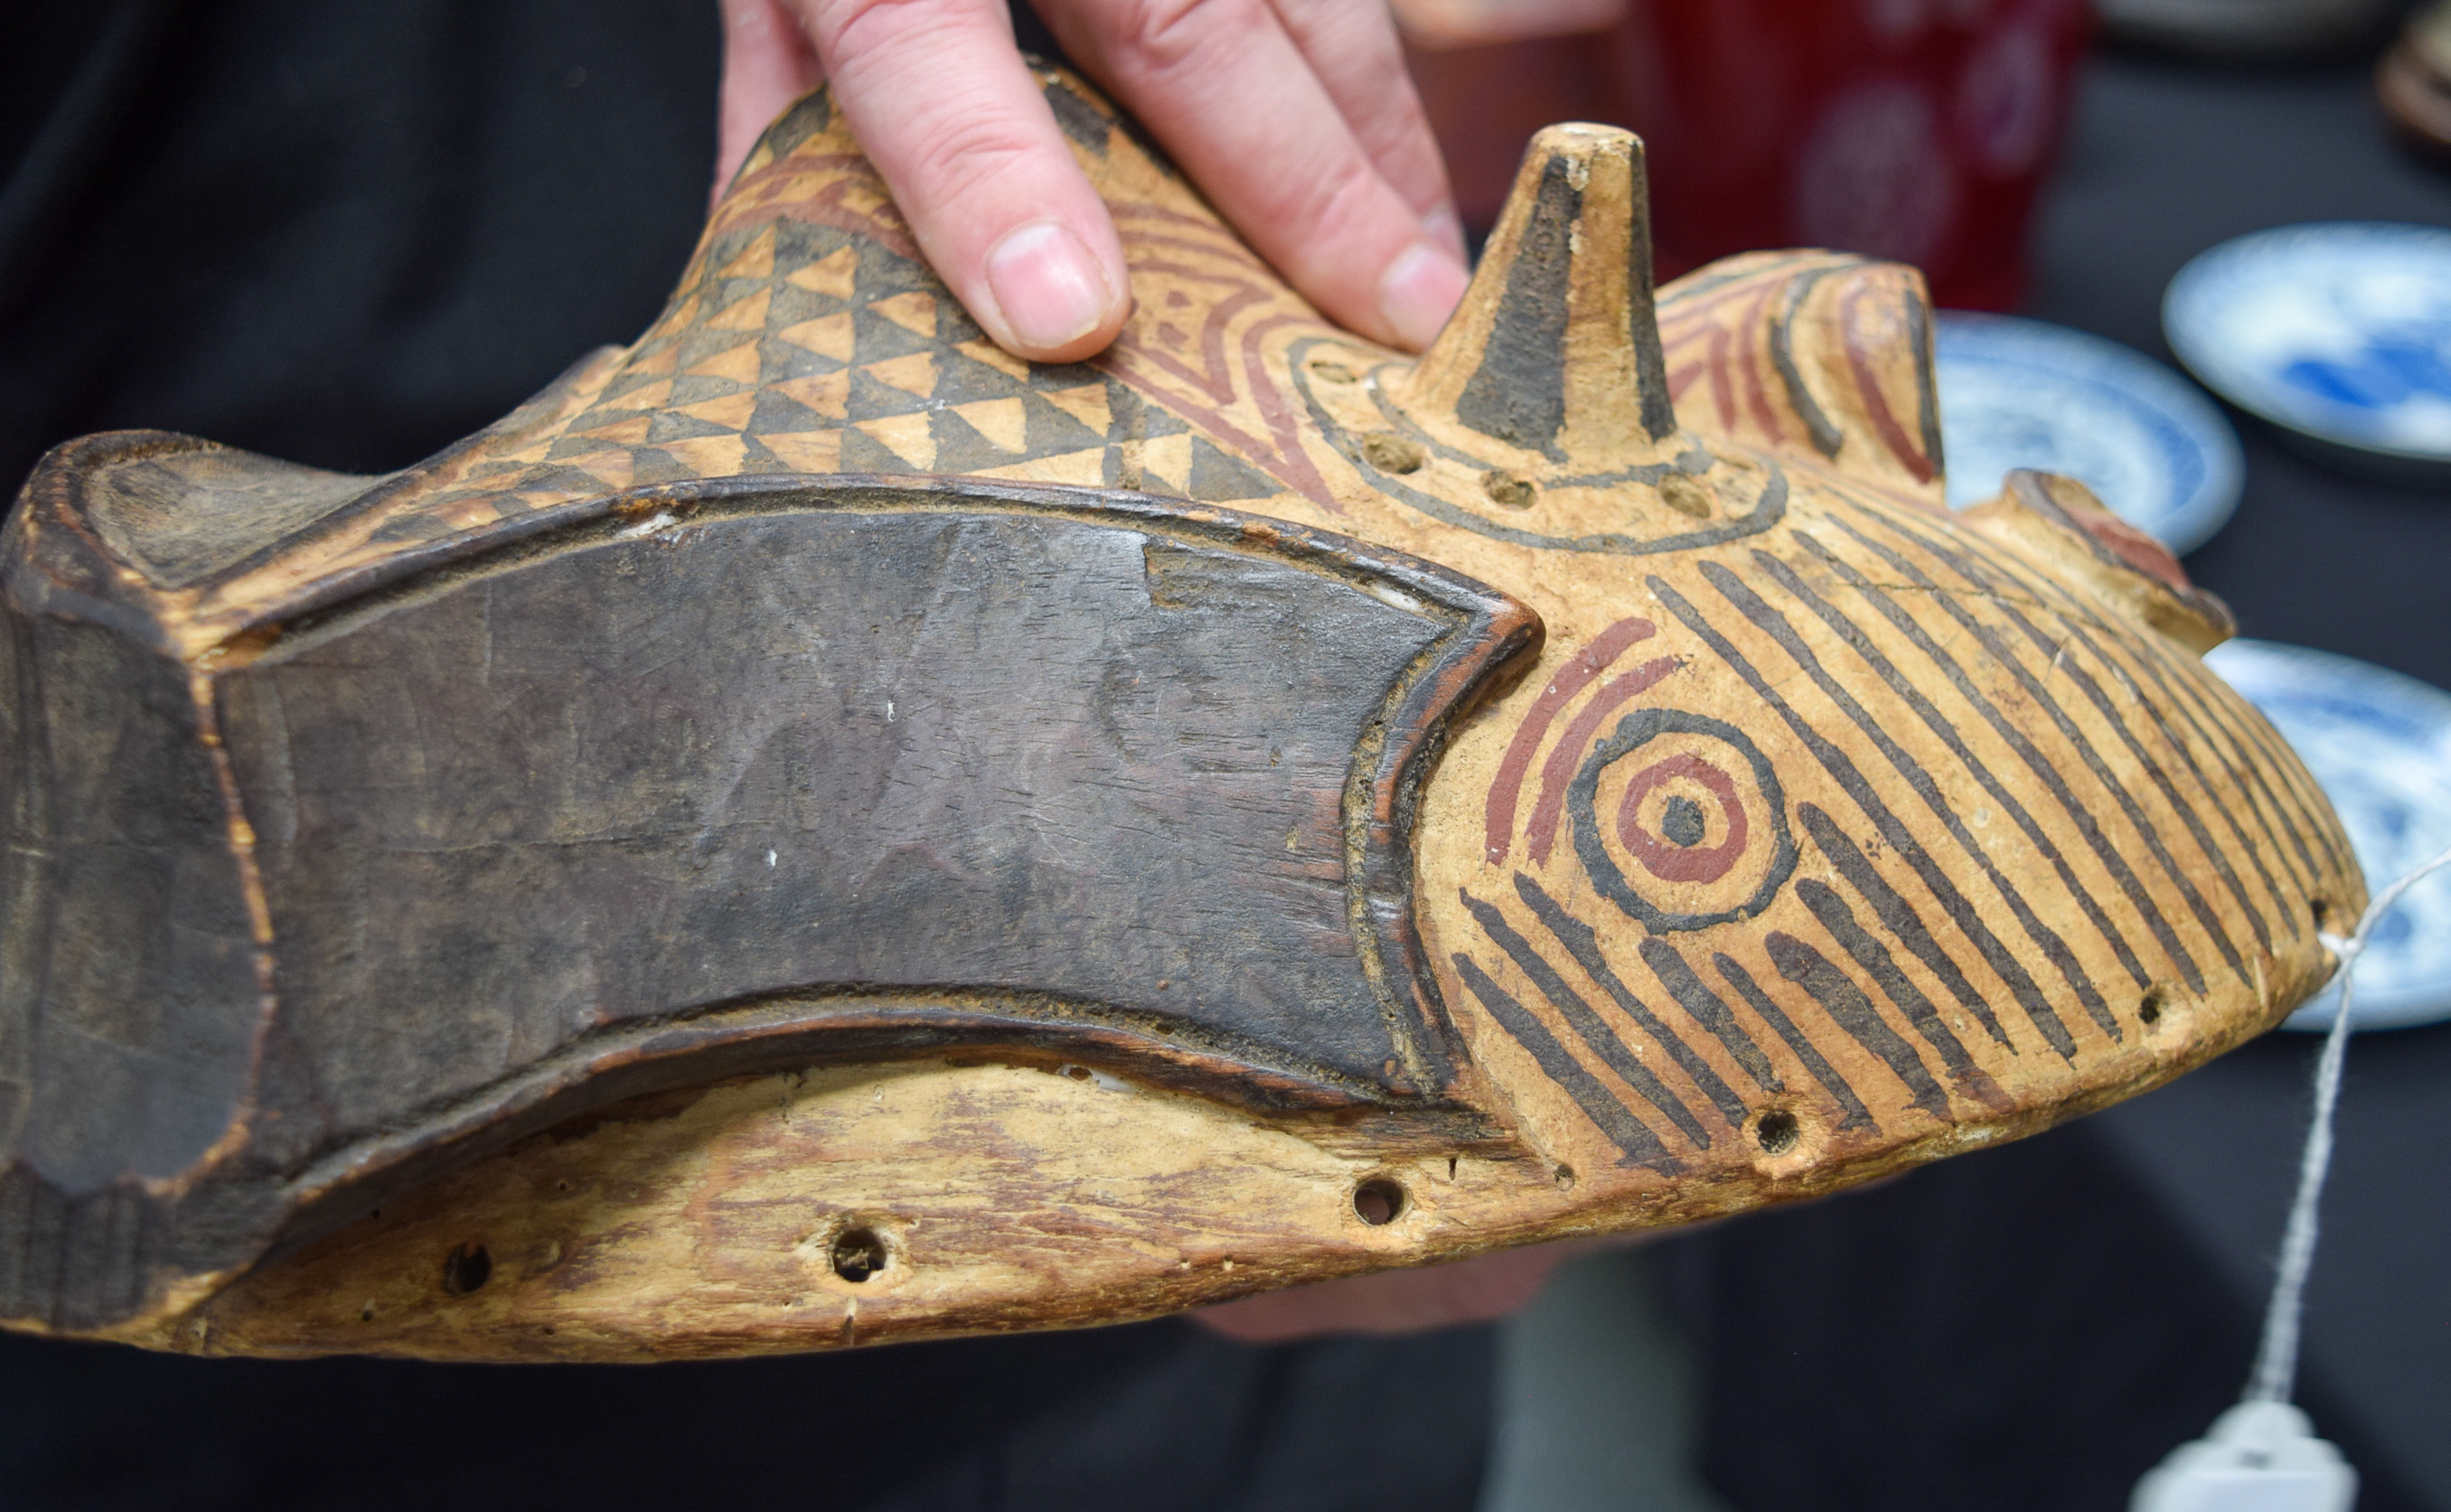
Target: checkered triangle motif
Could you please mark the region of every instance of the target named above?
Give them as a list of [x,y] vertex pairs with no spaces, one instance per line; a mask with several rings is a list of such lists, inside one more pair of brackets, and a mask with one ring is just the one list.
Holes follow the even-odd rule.
[[543,508],[650,484],[760,474],[930,474],[1116,487],[1262,508],[1270,499],[1312,514],[1333,502],[1279,378],[1285,343],[1307,333],[1336,334],[1204,207],[1185,184],[1102,106],[1049,73],[1046,95],[1118,219],[1139,303],[1122,339],[1089,364],[1030,364],[995,347],[919,256],[906,227],[821,91],[774,126],[723,202],[669,308],[636,346],[599,356],[500,425],[400,481],[398,501],[334,546],[329,568]]

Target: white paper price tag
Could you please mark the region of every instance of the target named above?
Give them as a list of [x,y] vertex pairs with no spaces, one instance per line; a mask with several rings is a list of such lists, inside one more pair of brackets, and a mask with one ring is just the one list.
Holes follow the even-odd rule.
[[2273,1402],[2248,1402],[2229,1409],[2218,1419],[2206,1438],[2182,1445],[2138,1483],[2129,1512],[2350,1512],[2356,1499],[2357,1474],[2331,1443],[2314,1436],[2309,1419],[2294,1405]]

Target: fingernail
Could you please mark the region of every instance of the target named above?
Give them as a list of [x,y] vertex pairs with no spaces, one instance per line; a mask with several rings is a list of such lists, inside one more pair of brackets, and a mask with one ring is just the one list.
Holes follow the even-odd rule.
[[1060,349],[1094,330],[1104,320],[1109,300],[1106,278],[1088,249],[1069,228],[1054,221],[1029,224],[1007,234],[990,252],[986,266],[987,281],[1015,342],[1035,350]]
[[1461,298],[1468,280],[1461,263],[1425,241],[1408,247],[1388,265],[1380,281],[1379,306],[1381,315],[1400,344],[1418,351],[1429,346]]

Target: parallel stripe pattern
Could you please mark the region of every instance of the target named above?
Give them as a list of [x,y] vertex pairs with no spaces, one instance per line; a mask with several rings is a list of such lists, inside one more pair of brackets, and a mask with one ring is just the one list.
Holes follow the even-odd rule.
[[[2036,1054],[2069,1067],[2142,1054],[2163,1003],[2265,991],[2265,960],[2316,927],[2304,901],[2352,867],[2306,780],[2267,726],[2160,638],[1990,540],[1899,498],[1820,479],[1820,504],[1769,538],[1657,564],[1641,685],[1600,707],[1601,668],[1575,664],[1508,749],[1504,791],[1493,789],[1482,850],[1503,891],[1465,893],[1475,968],[1577,1066],[1585,1095],[1608,1095],[1625,1160],[1648,1165],[1651,1145],[1690,1160],[1778,1108],[1803,1113],[1834,1139],[1876,1140],[2020,1110],[2001,1078]],[[1649,842],[1651,790],[1687,775],[1725,795],[1735,761],[1709,762],[1693,748],[1649,758],[1651,731],[1702,730],[1723,714],[1748,732],[1778,776],[1776,813],[1730,804],[1708,825],[1687,814],[1665,876],[1716,843],[1741,851],[1771,824],[1793,827],[1798,859],[1767,900],[1708,914],[1660,906],[1632,916],[1586,875],[1611,842],[1602,815],[1577,810],[1578,844],[1550,846],[1560,773],[1588,805],[1614,761],[1654,763],[1618,786],[1626,843]],[[1631,644],[1630,625],[1609,637],[1608,660]]]

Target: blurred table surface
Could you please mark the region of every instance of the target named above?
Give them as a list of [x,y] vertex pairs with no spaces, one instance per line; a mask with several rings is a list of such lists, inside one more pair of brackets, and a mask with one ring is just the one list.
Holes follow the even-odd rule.
[[[1940,1505],[1987,1482],[1986,1507],[2120,1507],[2136,1473],[2206,1424],[2244,1385],[2304,1132],[2314,1037],[2275,1033],[2159,1091],[2018,1147],[1931,1169],[1860,1198],[1749,1219],[1674,1247],[1706,1375],[1706,1454],[1712,1477],[1738,1508]],[[2114,55],[2089,65],[2063,168],[2041,211],[2027,314],[2091,331],[2171,362],[2158,324],[2161,291],[2186,260],[2222,240],[2268,226],[2327,219],[2451,224],[2451,170],[2404,154],[2383,133],[2362,65],[2298,72],[2219,69]],[[2309,1298],[2302,1401],[2365,1473],[2362,1512],[2451,1504],[2451,1025],[2367,1035],[2352,1042],[2335,1168]],[[2342,652],[2451,688],[2451,490],[2401,487],[2347,477],[2292,454],[2256,422],[2237,416],[2248,461],[2245,499],[2233,522],[2186,561],[2192,575],[2232,603],[2245,635]],[[1840,1407],[1765,1448],[1764,1410],[1781,1399],[1872,1402],[1895,1384],[1887,1406]]]

